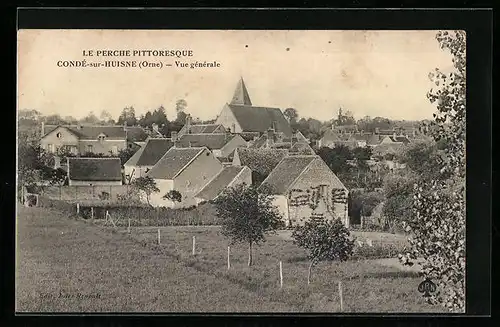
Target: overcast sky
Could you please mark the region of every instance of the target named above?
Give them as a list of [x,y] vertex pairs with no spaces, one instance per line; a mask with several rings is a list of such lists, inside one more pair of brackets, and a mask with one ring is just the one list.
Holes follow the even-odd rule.
[[[230,101],[239,78],[243,77],[254,105],[297,109],[299,116],[311,117],[323,120],[331,119],[340,107],[353,112],[356,118],[367,115],[409,120],[431,118],[435,108],[426,98],[427,91],[433,86],[427,74],[435,68],[451,69],[452,63],[449,53],[440,49],[435,37],[437,31],[148,31],[84,30],[20,30],[18,36],[18,109],[35,109],[47,115],[55,113],[65,116],[83,117],[92,111],[98,116],[103,109],[109,111],[116,119],[124,107],[133,106],[138,116],[161,105],[165,107],[169,118],[175,117],[175,101],[184,98],[188,103],[187,111],[195,117],[206,119],[215,118],[225,103]],[[82,50],[188,49],[193,51],[193,57],[183,59],[142,57],[93,57],[88,62],[102,62],[106,60],[149,60],[153,62],[172,63],[174,67],[154,68],[57,68],[58,60],[83,60]],[[221,68],[182,69],[175,67],[175,61],[219,61]]]

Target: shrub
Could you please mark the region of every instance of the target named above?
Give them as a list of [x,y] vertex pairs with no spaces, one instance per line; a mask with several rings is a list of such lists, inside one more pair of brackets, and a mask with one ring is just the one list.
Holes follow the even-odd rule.
[[334,260],[345,261],[352,255],[354,244],[353,240],[349,240],[350,232],[338,218],[332,222],[325,220],[315,219],[311,219],[302,226],[297,226],[292,234],[295,244],[308,250],[308,256],[311,261],[309,266],[308,275],[308,285],[310,281],[311,270],[314,265],[321,261]]

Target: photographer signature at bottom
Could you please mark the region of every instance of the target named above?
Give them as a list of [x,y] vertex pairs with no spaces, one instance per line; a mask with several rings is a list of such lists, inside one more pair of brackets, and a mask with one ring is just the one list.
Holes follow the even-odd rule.
[[86,300],[90,300],[101,299],[101,294],[97,293],[87,293],[89,294],[77,292],[75,293],[69,293],[61,292],[61,291],[58,293],[40,293],[40,298],[45,299],[73,299]]

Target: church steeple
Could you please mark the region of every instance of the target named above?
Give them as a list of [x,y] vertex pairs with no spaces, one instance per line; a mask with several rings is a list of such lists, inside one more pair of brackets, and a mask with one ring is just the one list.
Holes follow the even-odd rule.
[[241,77],[238,83],[231,101],[231,104],[252,106],[252,104],[246,87],[242,77]]

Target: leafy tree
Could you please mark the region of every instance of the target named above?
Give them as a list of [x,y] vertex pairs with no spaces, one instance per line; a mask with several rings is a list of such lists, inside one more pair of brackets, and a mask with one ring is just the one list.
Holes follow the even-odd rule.
[[152,120],[152,123],[154,123],[160,126],[167,123],[168,121],[165,111],[165,109],[162,104],[160,107],[153,112],[151,116]]
[[187,107],[187,102],[183,99],[181,99],[176,101],[176,113],[183,112],[184,112]]
[[167,199],[174,202],[179,202],[179,204],[182,200],[182,196],[180,192],[176,190],[171,190],[168,192],[162,197],[165,199]]
[[292,108],[286,108],[283,113],[285,117],[286,117],[290,124],[294,123],[298,117],[298,114],[296,109]]
[[411,264],[418,257],[423,259],[422,272],[425,277],[434,279],[438,290],[427,299],[430,303],[443,305],[452,312],[463,312],[465,308],[465,152],[466,126],[466,58],[465,31],[456,31],[452,32],[442,31],[437,34],[436,38],[441,48],[452,52],[454,71],[446,74],[437,69],[428,76],[438,87],[430,91],[427,96],[432,103],[437,103],[437,111],[427,133],[437,141],[444,140],[443,154],[439,163],[439,173],[446,177],[430,181],[423,179],[414,184],[414,219],[410,220],[407,226],[407,231],[412,233],[411,250],[399,256],[402,263]]
[[111,115],[108,111],[104,110],[102,110],[100,115],[99,117],[102,123],[109,124],[114,124],[114,121]]
[[349,111],[348,111],[345,113],[342,112],[342,108],[339,108],[337,119],[334,120],[334,124],[338,126],[354,125],[356,124],[356,120],[353,118],[353,114]]
[[53,114],[53,115],[46,116],[43,120],[44,120],[45,124],[56,125],[64,125],[68,124],[61,116],[57,114]]
[[413,187],[415,180],[415,176],[410,171],[402,171],[394,174],[387,175],[383,187],[386,200],[382,209],[385,219],[385,224],[384,229],[389,229],[394,226],[403,222],[412,219],[413,213],[412,209],[413,199]]
[[349,171],[351,167],[346,161],[353,159],[353,155],[349,147],[344,145],[340,145],[333,148],[323,147],[319,149],[317,154],[319,155],[335,174],[344,173]]
[[51,185],[55,185],[62,186],[66,182],[67,176],[67,172],[61,168],[56,168],[58,169],[51,169],[50,176],[49,180]]
[[129,148],[123,148],[125,149],[121,149],[118,153],[118,156],[120,159],[122,167],[123,167],[126,162],[135,154],[136,150]]
[[91,124],[93,125],[96,124],[100,123],[100,119],[91,111],[90,113],[81,120],[82,123]]
[[272,199],[267,192],[252,185],[239,184],[238,186],[228,188],[218,197],[215,203],[217,215],[222,221],[222,234],[231,239],[231,243],[248,243],[248,266],[251,266],[253,261],[252,250],[252,246],[265,241],[265,235],[273,232],[283,225],[279,211],[272,203]]
[[135,178],[131,185],[140,192],[142,192],[145,194],[148,205],[151,205],[149,201],[152,193],[156,193],[160,191],[157,186],[155,180],[149,176],[145,176],[141,177]]
[[292,234],[295,244],[308,250],[308,256],[311,262],[308,271],[308,285],[310,282],[311,270],[314,265],[321,261],[329,261],[336,260],[343,261],[347,260],[353,251],[354,245],[354,241],[350,239],[350,232],[339,219],[332,221],[311,219],[302,226],[296,226]]
[[131,106],[129,107],[125,107],[122,111],[118,119],[117,124],[122,125],[126,123],[129,126],[134,126],[137,124],[137,120],[135,114],[135,109]]

